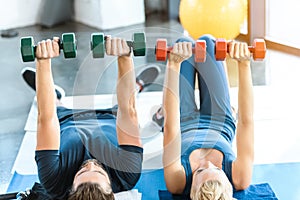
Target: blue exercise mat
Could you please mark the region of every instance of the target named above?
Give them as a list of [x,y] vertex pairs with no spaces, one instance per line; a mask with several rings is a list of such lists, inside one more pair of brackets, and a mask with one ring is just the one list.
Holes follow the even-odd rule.
[[37,175],[22,175],[15,172],[12,177],[9,185],[7,191],[7,193],[10,193],[24,191],[28,188],[32,188],[35,182],[39,182],[38,177]]
[[253,184],[262,183],[269,183],[279,200],[299,200],[300,188],[300,183],[299,179],[300,175],[300,163],[281,163],[279,164],[272,164],[258,165],[254,166],[254,169],[252,181]]
[[[259,194],[259,190],[264,199],[268,199],[293,200],[299,200],[300,188],[300,183],[299,179],[300,175],[300,163],[284,163],[282,164],[274,164],[258,165],[254,166],[252,185],[248,190],[239,193],[234,195],[239,199],[245,199],[243,197],[247,196],[246,200],[247,199],[250,199],[249,194],[254,193]],[[135,187],[142,195],[142,200],[159,200],[159,196],[169,195],[166,190],[166,186],[164,180],[163,170],[161,169],[155,170],[143,171],[140,179]],[[37,175],[22,175],[15,173],[11,180],[8,189],[6,193],[23,191],[33,186],[34,182],[38,182],[38,178]]]
[[[268,183],[264,183],[262,184],[256,184],[252,185],[248,188],[247,189],[242,191],[234,192],[234,198],[238,199],[239,200],[278,200],[278,199],[272,190],[272,189]],[[159,194],[160,200],[190,200],[189,196],[173,195],[171,194],[167,191],[159,191]]]

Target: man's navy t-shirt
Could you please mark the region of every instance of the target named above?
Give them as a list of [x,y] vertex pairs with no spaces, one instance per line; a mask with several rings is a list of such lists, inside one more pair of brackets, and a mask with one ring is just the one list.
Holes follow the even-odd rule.
[[108,174],[112,184],[113,193],[129,190],[134,187],[140,176],[142,168],[143,152],[143,148],[130,145],[118,145],[116,131],[116,118],[111,109],[105,110],[72,110],[61,107],[58,107],[57,111],[60,122],[61,133],[60,150],[46,150],[36,151],[36,160],[38,168],[39,179],[42,185],[54,199],[65,199],[67,194],[72,185],[74,177],[83,162],[88,159],[96,159],[101,163]]

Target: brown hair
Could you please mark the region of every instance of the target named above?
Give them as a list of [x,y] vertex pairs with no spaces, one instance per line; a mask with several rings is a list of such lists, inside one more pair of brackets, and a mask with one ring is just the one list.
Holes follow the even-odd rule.
[[106,188],[102,188],[99,184],[91,183],[87,182],[79,185],[76,190],[71,191],[69,195],[68,196],[68,200],[97,200],[115,200],[114,195],[110,186]]

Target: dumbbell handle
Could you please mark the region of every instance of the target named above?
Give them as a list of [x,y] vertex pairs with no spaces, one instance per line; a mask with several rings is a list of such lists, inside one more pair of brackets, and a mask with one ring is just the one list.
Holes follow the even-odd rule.
[[[21,39],[21,48],[22,60],[25,62],[30,62],[35,60],[36,54],[37,46],[33,44],[34,42],[34,41],[33,37],[24,37],[22,38]],[[60,41],[61,41],[60,38],[58,42],[60,50],[64,47],[63,46]]]
[[255,47],[253,46],[248,46],[249,51],[252,53],[255,51]]
[[[62,44],[60,39],[58,40],[59,50],[62,50],[63,48],[63,44]],[[37,47],[35,44],[34,46],[33,49],[34,47],[34,51],[36,54]]]
[[126,41],[127,45],[131,48],[133,48],[134,43],[132,42],[134,41]]
[[[248,46],[248,50],[252,53],[255,51],[255,47],[253,46]],[[229,53],[229,44],[227,44],[227,53]]]
[[[173,47],[167,47],[167,53],[170,53],[173,49]],[[194,55],[195,51],[195,48],[193,46],[192,48],[192,52]]]
[[[134,43],[132,42],[134,41],[126,41],[127,45],[131,48],[133,48]],[[104,36],[105,41],[106,41],[108,37],[112,37],[109,35],[105,35],[107,36]]]
[[[58,39],[59,50],[63,50],[65,59],[66,58],[75,58],[76,56],[77,45],[76,44],[75,34],[73,33],[64,33],[61,38]],[[25,62],[30,62],[35,60],[37,47],[34,43],[34,41],[33,37],[24,37],[26,38],[21,38],[21,50],[22,60]]]
[[4,194],[0,194],[0,200],[15,199],[18,193],[18,192],[14,193],[10,193]]
[[[105,35],[102,33],[94,33],[92,34],[91,35],[91,40],[90,45],[92,53],[93,58],[104,58],[105,52],[106,42],[109,36],[110,35]],[[134,33],[132,39],[132,41],[126,41],[126,42],[129,47],[129,53],[133,52],[133,55],[136,56],[145,56],[146,52],[146,42],[145,33],[141,32],[139,33]]]
[[[167,40],[165,39],[157,39],[155,50],[156,58],[156,60],[161,61],[165,61],[167,58],[167,54],[171,52],[174,48],[173,46],[167,46]],[[206,58],[206,42],[203,40],[197,40],[193,46],[192,49],[192,53],[194,54],[194,58],[195,62],[205,62]]]

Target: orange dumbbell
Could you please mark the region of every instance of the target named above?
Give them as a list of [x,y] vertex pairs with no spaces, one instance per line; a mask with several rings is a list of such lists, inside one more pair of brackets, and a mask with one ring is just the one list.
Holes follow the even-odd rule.
[[[266,45],[264,40],[262,39],[254,39],[253,44],[253,46],[248,46],[249,51],[253,54],[253,59],[256,60],[262,60],[265,58],[266,50]],[[227,54],[229,50],[228,49],[228,45],[225,39],[216,39],[215,50],[215,56],[216,60],[222,61],[225,60]]]
[[[167,40],[165,39],[157,39],[155,51],[157,61],[165,61],[167,58],[167,53],[171,53],[169,52],[172,51],[173,47],[168,47],[167,44]],[[192,50],[193,51],[195,62],[205,62],[206,58],[206,41],[204,40],[197,40],[195,44],[195,48],[194,46]]]

